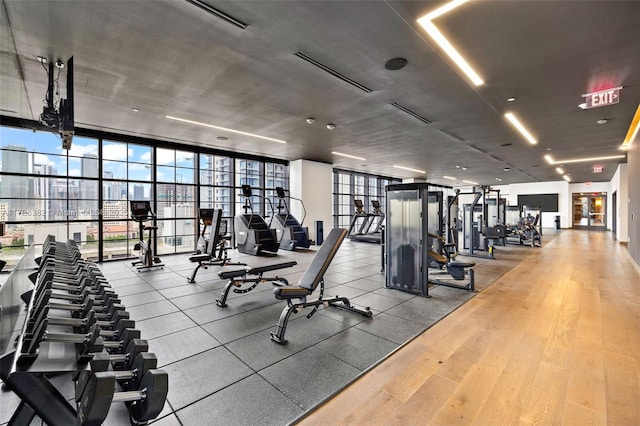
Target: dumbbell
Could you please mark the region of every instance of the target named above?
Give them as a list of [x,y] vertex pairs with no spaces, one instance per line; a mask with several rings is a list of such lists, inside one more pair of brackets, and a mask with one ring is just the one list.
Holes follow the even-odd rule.
[[95,295],[98,300],[104,300],[110,298],[117,298],[116,294],[108,284],[94,283],[87,280],[85,282],[78,285],[61,283],[61,282],[53,280],[46,280],[36,285],[35,293],[37,301],[38,296],[42,291],[47,289],[58,290],[69,292],[69,294],[61,293],[55,293],[62,296],[60,298],[67,300],[74,300],[73,296],[78,296],[78,294],[87,293]]
[[88,332],[93,324],[97,324],[101,329],[100,336],[106,338],[116,338],[125,328],[135,328],[135,321],[129,319],[129,313],[125,311],[116,311],[115,315],[112,321],[98,321],[93,310],[89,311],[86,316],[80,318],[66,317],[56,317],[49,315],[50,308],[47,304],[44,308],[40,309],[38,315],[35,319],[30,318],[26,327],[26,333],[28,334],[33,331],[36,326],[41,323],[44,319],[48,319],[48,325],[70,326],[74,328],[74,333],[84,333]]
[[101,352],[105,349],[120,353],[127,348],[130,342],[134,339],[139,339],[141,335],[140,331],[136,329],[124,329],[119,336],[119,340],[111,341],[104,341],[100,334],[101,330],[95,323],[87,333],[57,333],[47,331],[48,319],[44,319],[36,328],[32,336],[25,336],[23,340],[23,353],[35,354],[41,342],[46,341],[53,342],[74,343],[78,346],[77,350],[78,360],[84,360],[91,357],[95,353]]
[[[128,365],[126,369],[113,371],[119,384],[123,390],[130,390],[139,389],[142,378],[149,370],[157,368],[157,359],[156,355],[145,351],[132,355],[132,362]],[[103,352],[95,354],[90,363],[91,371],[83,371],[79,373],[76,379],[75,393],[76,401],[80,401],[90,377],[92,373],[109,371],[111,363],[110,355]]]
[[[41,292],[39,296],[35,296],[34,306],[41,306],[49,304],[52,309],[61,309],[80,312],[87,312],[86,305],[91,304],[92,308],[96,311],[96,318],[100,320],[108,320],[112,317],[114,312],[118,310],[127,310],[120,302],[120,299],[113,298],[109,298],[104,301],[97,299],[88,292],[84,292],[79,295],[69,295],[54,293],[51,289],[47,289]],[[50,303],[50,298],[68,300],[73,303]]]
[[88,426],[97,426],[102,424],[106,418],[112,402],[132,402],[129,410],[132,423],[142,423],[156,418],[163,409],[168,391],[168,375],[165,370],[153,369],[146,372],[141,381],[138,390],[122,392],[116,392],[116,375],[112,372],[98,372],[91,375],[83,393],[77,409],[79,423]]

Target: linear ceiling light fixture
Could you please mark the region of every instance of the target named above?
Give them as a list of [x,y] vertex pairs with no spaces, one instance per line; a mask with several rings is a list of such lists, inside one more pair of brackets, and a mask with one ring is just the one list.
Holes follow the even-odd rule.
[[394,168],[415,172],[423,174],[426,174],[426,171],[402,166],[397,165],[393,165]]
[[364,161],[367,159],[360,157],[351,155],[333,151],[331,153],[335,155],[345,157],[362,161]]
[[272,138],[251,133],[237,130],[209,124],[191,120],[184,119],[167,115],[166,118],[173,120],[182,122],[201,126],[229,132],[243,135],[252,137],[266,140],[279,143],[286,144],[287,142],[283,140]]
[[560,167],[558,167],[554,170],[556,170],[556,172],[562,175],[563,175],[565,174],[564,170]]
[[619,155],[607,156],[572,159],[562,160],[554,160],[549,154],[545,155],[545,159],[548,163],[552,165],[557,164],[564,164],[586,162],[598,161],[611,160],[625,158],[625,154]]
[[443,179],[454,180],[454,181],[457,180],[455,177],[445,176],[447,175],[441,177],[445,178]]
[[567,174],[563,175],[563,179],[568,182],[571,182],[571,178],[567,175],[565,175]]
[[621,147],[624,150],[628,150],[638,134],[640,129],[640,103],[630,124],[628,131]]
[[355,81],[333,69],[323,64],[303,53],[299,51],[294,54],[294,55],[321,69],[339,79],[367,93],[371,93],[373,90]]
[[480,185],[476,182],[467,180],[462,180],[462,182],[474,185]]
[[510,112],[505,114],[505,118],[507,118],[511,123],[525,138],[529,143],[534,145],[538,143],[537,141],[529,132],[520,122],[513,113]]
[[432,21],[450,11],[467,2],[469,0],[454,0],[427,14],[417,20],[417,21],[427,32],[432,38],[467,76],[472,81],[475,86],[479,86],[485,83],[482,79],[473,69],[437,28]]
[[201,0],[185,0],[188,2],[213,15],[231,24],[244,30],[248,27],[248,24],[238,20],[215,8],[205,2]]

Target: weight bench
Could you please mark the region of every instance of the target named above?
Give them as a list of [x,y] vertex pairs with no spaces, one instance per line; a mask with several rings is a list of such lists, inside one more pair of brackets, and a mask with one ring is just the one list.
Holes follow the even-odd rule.
[[[262,276],[267,272],[292,267],[298,264],[295,260],[282,263],[250,268],[250,267],[242,269],[226,271],[219,271],[218,276],[222,279],[227,279],[229,280],[222,292],[220,299],[216,299],[216,304],[220,307],[227,307],[226,301],[229,293],[232,288],[234,293],[241,294],[249,292],[255,288],[260,283],[269,281],[276,285],[287,285],[290,283],[284,278],[276,276],[272,278]],[[251,284],[243,289],[243,284]]]
[[[276,300],[286,300],[287,304],[280,316],[275,332],[271,332],[271,338],[275,343],[286,344],[285,333],[289,318],[292,313],[298,313],[302,308],[313,307],[307,318],[311,318],[321,305],[332,306],[360,314],[371,319],[373,314],[368,307],[360,307],[352,304],[347,297],[336,296],[329,298],[324,298],[324,275],[348,232],[346,229],[334,228],[328,235],[323,244],[306,270],[297,285],[278,287],[273,290]],[[313,293],[319,285],[321,287],[317,300],[307,301],[307,297]],[[292,302],[295,298],[298,302]]]
[[[433,284],[462,289],[469,291],[474,291],[474,271],[472,268],[477,264],[473,262],[451,261],[441,254],[429,249],[428,252],[428,260],[435,262],[440,268],[445,268],[433,271],[429,268],[428,275],[428,282]],[[468,276],[468,282],[464,285],[454,283],[445,279],[433,278],[431,276],[443,276],[448,275],[456,281],[464,281]]]
[[[212,227],[210,234],[209,241],[206,245],[206,252],[193,255],[189,257],[190,262],[198,264],[187,281],[190,283],[196,283],[195,278],[197,273],[200,268],[206,269],[210,266],[219,265],[219,266],[232,265],[247,265],[243,263],[231,263],[226,250],[226,225],[224,232],[221,232],[221,223],[222,209],[214,209],[209,223],[209,219],[203,219],[204,224]],[[216,249],[218,249],[218,253],[216,257]]]

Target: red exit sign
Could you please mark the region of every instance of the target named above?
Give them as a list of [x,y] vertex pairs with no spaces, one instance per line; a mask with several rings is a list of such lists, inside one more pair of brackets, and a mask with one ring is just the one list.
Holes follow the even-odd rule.
[[586,104],[585,109],[595,108],[609,105],[618,104],[620,100],[620,96],[619,93],[622,87],[617,87],[615,88],[607,89],[582,95],[586,100]]
[[594,165],[592,168],[593,173],[603,173],[604,169],[604,166],[602,165]]

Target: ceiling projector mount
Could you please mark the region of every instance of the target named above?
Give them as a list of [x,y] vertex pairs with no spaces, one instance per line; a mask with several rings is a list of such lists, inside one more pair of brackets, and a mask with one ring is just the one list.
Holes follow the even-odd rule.
[[[73,57],[69,58],[66,65],[67,73],[66,90],[67,98],[60,98],[59,78],[61,70],[65,68],[65,64],[60,60],[48,63],[47,69],[47,58],[39,56],[37,58],[47,72],[48,78],[48,86],[43,111],[40,116],[40,123],[45,126],[60,134],[62,141],[62,148],[67,150],[71,148],[72,140],[74,132],[74,104],[73,81]],[[55,75],[55,69],[59,70]]]

